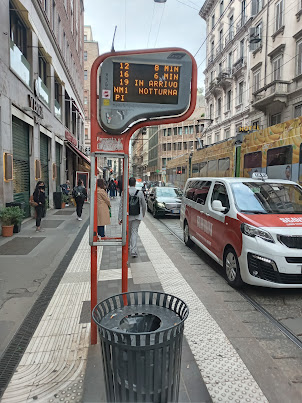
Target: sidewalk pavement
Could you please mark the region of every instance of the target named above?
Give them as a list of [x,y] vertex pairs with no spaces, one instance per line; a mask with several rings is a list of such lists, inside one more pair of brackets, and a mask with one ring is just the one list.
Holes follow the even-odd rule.
[[[2,399],[2,403],[27,402],[34,400],[45,402],[106,402],[102,372],[100,346],[90,346],[90,250],[87,229],[39,324]],[[162,291],[176,295],[189,304],[190,313],[185,325],[179,402],[224,402],[235,401],[246,402],[250,401],[267,402],[256,382],[227,338],[180,272],[180,266],[184,263],[175,261],[178,244],[165,246],[162,235],[153,225],[153,218],[146,217],[139,229],[139,258],[129,258],[129,291],[138,290],[149,290]],[[98,248],[98,302],[121,291],[121,249],[116,247]],[[119,236],[121,228],[117,223],[117,214],[119,198],[112,201],[112,224],[106,228],[106,236]]]

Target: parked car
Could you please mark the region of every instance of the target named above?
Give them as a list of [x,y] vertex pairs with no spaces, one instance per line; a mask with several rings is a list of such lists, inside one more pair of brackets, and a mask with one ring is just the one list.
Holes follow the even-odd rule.
[[155,217],[169,215],[176,215],[176,216],[180,214],[181,201],[182,193],[180,189],[176,188],[156,187],[152,187],[147,200],[147,205],[148,211],[152,212],[154,218]]
[[224,268],[228,283],[235,287],[239,287],[243,282],[254,285],[278,288],[302,288],[302,259],[301,255],[302,245],[302,187],[291,181],[260,178],[263,174],[253,174],[255,178],[192,178],[187,180],[181,207],[180,224],[184,234],[184,241],[187,246],[195,243]]

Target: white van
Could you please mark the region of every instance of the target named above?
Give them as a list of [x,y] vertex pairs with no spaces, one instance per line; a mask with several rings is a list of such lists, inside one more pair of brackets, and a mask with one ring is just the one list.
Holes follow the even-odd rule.
[[181,205],[180,224],[183,230],[185,243],[188,247],[194,242],[220,264],[225,268],[228,282],[235,287],[241,286],[243,282],[254,285],[278,288],[302,288],[302,187],[291,181],[248,178],[192,178],[187,180]]

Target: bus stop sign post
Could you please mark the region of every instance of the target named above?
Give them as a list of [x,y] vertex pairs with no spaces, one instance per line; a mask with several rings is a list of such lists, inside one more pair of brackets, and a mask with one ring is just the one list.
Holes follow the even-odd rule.
[[[188,119],[195,109],[197,89],[197,68],[195,60],[192,55],[182,48],[164,48],[108,53],[99,56],[94,62],[91,69],[91,196],[89,242],[91,246],[91,311],[97,304],[97,247],[122,245],[122,292],[128,292],[128,280],[129,206],[128,178],[129,166],[129,144],[131,137],[135,131],[142,127],[180,122]],[[97,166],[97,156],[109,156],[123,158],[123,203],[122,238],[107,238],[98,242],[97,231],[97,195],[96,188]],[[91,319],[91,344],[97,344],[97,330],[95,322]],[[97,93],[98,83],[99,76],[99,93]]]

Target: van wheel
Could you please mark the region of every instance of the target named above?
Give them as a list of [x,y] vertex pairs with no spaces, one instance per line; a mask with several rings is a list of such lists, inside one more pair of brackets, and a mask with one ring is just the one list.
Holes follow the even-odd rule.
[[240,268],[238,260],[236,253],[233,248],[229,247],[225,252],[224,257],[223,266],[226,273],[227,280],[230,285],[237,288],[243,285],[243,282],[240,273]]
[[193,241],[190,238],[189,231],[189,227],[187,222],[185,222],[183,234],[184,241],[185,245],[189,247],[193,245]]

